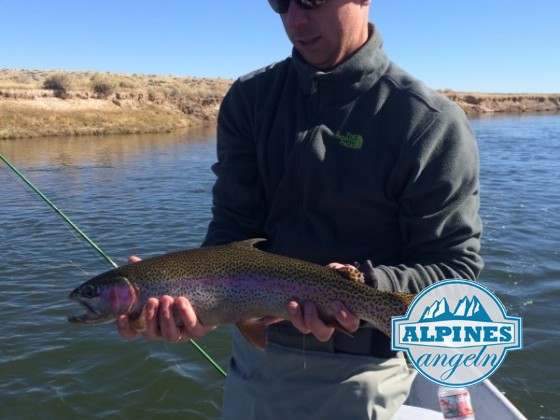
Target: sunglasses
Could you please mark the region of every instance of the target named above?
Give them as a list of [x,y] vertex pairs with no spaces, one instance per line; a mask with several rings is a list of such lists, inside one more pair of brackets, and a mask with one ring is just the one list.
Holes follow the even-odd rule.
[[[289,9],[290,4],[290,0],[268,0],[269,4],[276,13],[283,14],[287,13]],[[328,0],[295,0],[295,3],[300,7],[307,10],[314,9],[326,3]]]

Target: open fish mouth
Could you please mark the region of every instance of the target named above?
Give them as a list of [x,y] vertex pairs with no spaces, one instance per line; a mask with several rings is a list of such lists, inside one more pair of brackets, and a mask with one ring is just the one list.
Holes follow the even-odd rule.
[[82,314],[68,316],[68,321],[72,323],[87,324],[94,324],[107,323],[111,322],[115,320],[110,314],[102,313],[97,310],[86,302],[78,299],[70,299],[75,300],[79,303],[85,308],[86,312]]

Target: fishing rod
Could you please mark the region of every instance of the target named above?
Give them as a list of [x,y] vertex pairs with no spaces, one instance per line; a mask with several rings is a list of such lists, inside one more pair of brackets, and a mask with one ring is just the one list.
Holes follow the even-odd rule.
[[[28,186],[45,202],[77,233],[102,257],[111,265],[116,268],[117,264],[97,245],[66,215],[22,173],[6,158],[0,153],[0,159]],[[212,359],[210,355],[193,340],[189,340],[190,344],[220,373],[226,378],[227,373]]]

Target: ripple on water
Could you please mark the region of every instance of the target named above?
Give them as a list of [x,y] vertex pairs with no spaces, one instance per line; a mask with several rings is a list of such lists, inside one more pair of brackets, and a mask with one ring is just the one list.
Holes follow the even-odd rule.
[[[0,171],[0,297],[3,318],[0,357],[0,418],[17,413],[20,418],[54,417],[93,417],[130,418],[163,417],[217,418],[222,396],[223,378],[188,345],[175,346],[162,343],[124,342],[111,325],[86,327],[68,324],[66,315],[80,310],[66,298],[74,287],[107,267],[46,205],[4,169]],[[557,184],[560,177],[560,117],[508,117],[472,121],[480,145],[482,218],[484,223],[483,254],[486,265],[480,281],[499,295],[509,314],[523,316],[524,350],[510,352],[492,379],[529,418],[553,418],[558,415],[560,360],[558,311],[560,267],[560,204]],[[201,137],[143,136],[66,139],[43,139],[0,143],[0,149],[117,263],[121,264],[132,254],[147,256],[200,245],[210,218],[212,175],[209,169],[215,158],[215,138]],[[230,350],[228,328],[211,333],[201,343],[225,368]]]

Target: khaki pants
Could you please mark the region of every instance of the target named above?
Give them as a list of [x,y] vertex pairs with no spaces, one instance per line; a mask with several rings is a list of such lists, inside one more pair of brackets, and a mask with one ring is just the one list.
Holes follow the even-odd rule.
[[226,382],[222,415],[223,420],[308,419],[390,419],[406,399],[416,372],[409,368],[404,357],[385,359],[339,353],[308,351],[269,343],[266,351],[255,349],[235,330],[233,338],[233,354]]

